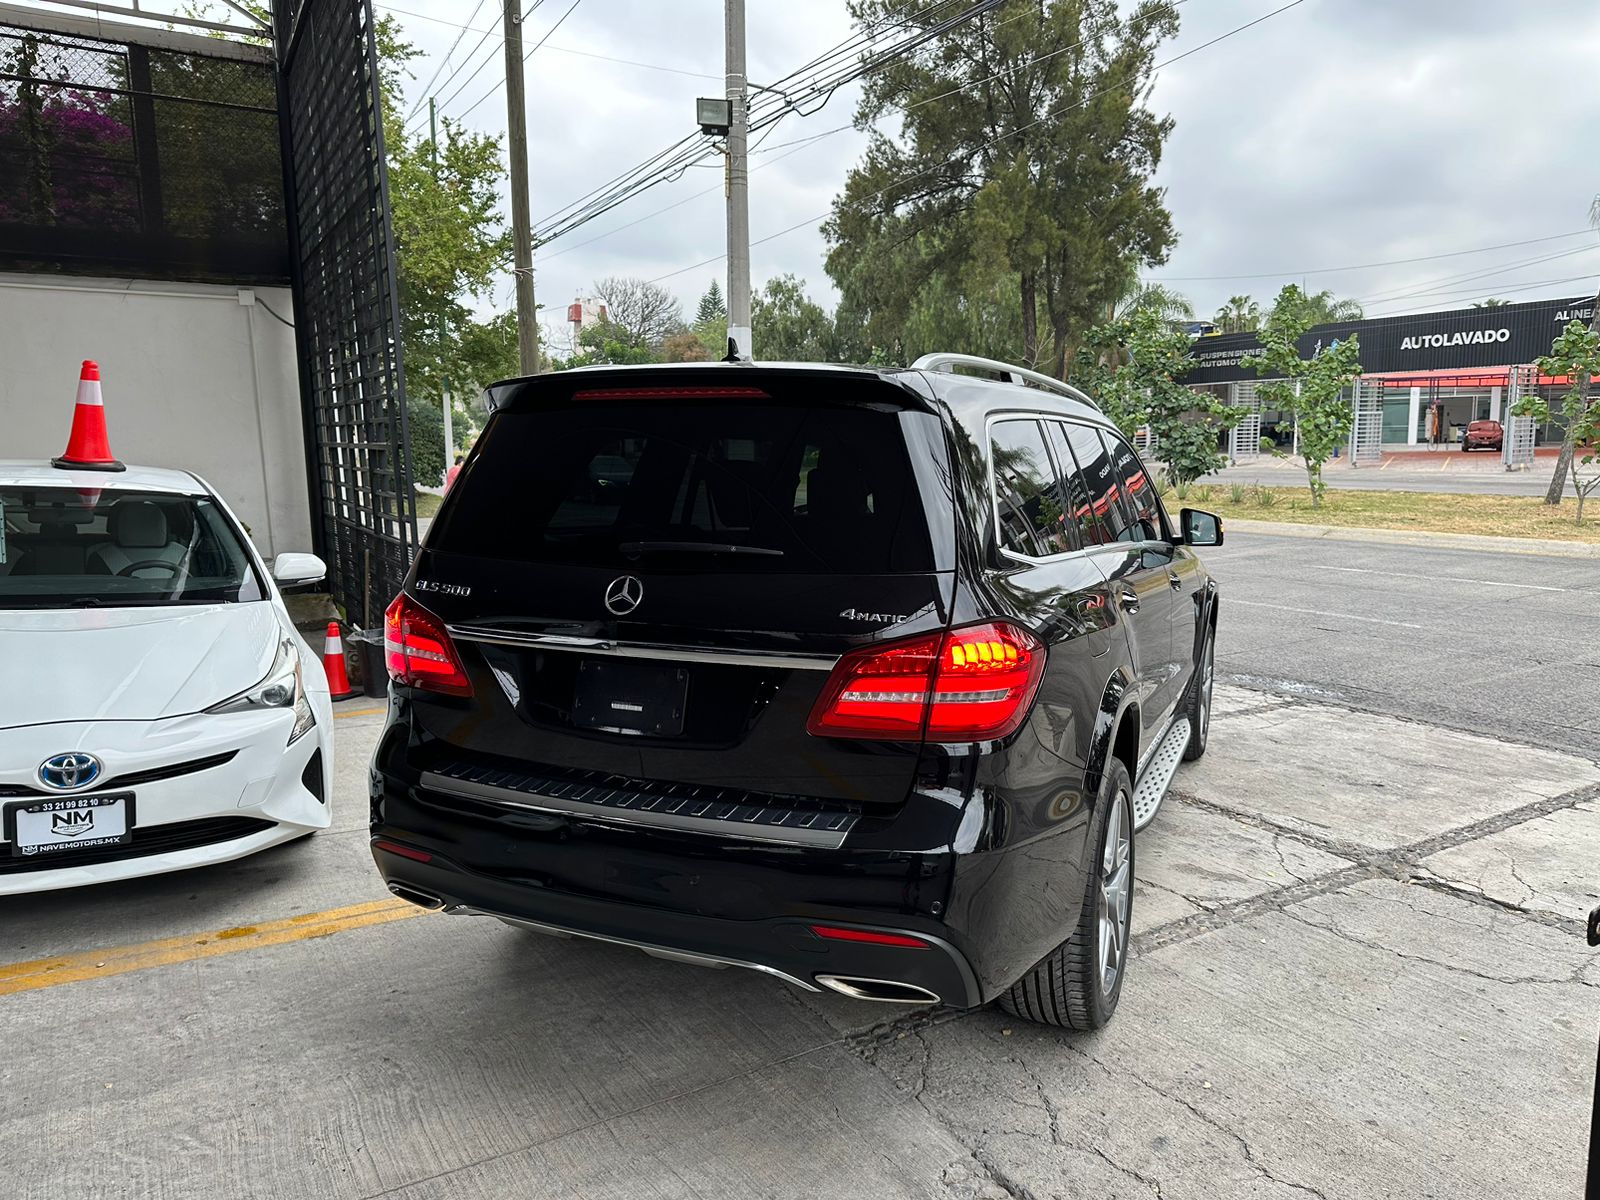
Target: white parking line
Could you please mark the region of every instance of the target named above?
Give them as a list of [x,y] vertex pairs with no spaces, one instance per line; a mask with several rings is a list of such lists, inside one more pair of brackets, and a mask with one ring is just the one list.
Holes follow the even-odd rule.
[[1586,594],[1594,594],[1593,589],[1575,589],[1546,585],[1537,585],[1513,582],[1490,581],[1465,577],[1457,577],[1420,574],[1334,566],[1327,566],[1324,570],[1380,575],[1388,577],[1416,579],[1432,582],[1446,581],[1466,583],[1492,587],[1506,587],[1555,592],[1582,592]]
[[1229,597],[1227,603],[1287,611],[1310,615],[1316,615],[1340,619],[1414,629],[1424,629],[1424,625],[1360,616],[1356,615],[1267,603],[1242,600]]

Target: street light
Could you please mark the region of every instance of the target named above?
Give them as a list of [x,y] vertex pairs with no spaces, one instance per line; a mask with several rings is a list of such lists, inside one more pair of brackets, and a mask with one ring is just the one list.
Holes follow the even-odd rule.
[[696,117],[703,134],[718,136],[725,136],[729,133],[732,122],[732,106],[730,100],[722,98],[703,98],[696,99]]

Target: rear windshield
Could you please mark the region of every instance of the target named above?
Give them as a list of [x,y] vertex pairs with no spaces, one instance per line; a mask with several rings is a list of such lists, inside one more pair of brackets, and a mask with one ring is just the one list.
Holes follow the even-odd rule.
[[598,401],[534,410],[506,410],[494,416],[429,536],[429,546],[446,552],[528,562],[619,567],[651,563],[715,571],[827,574],[919,573],[934,570],[930,536],[896,410],[853,406],[801,406],[762,401],[664,400],[652,403]]
[[123,489],[90,490],[55,486],[0,486],[0,608],[124,607],[254,601],[265,597],[243,544],[221,508],[205,497]]

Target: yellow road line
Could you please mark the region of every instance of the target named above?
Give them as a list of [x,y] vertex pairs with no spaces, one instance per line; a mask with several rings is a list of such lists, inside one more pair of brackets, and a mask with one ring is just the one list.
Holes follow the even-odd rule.
[[149,941],[130,945],[4,965],[0,965],[0,997],[65,984],[310,939],[428,914],[426,910],[396,898],[385,899],[252,925]]
[[350,711],[336,711],[334,714],[335,719],[381,714],[386,712],[387,708],[370,708]]

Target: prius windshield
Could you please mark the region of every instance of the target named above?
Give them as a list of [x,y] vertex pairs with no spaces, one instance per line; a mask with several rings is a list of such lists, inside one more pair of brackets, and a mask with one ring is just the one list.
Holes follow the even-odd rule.
[[0,609],[119,607],[251,601],[265,599],[265,592],[235,527],[215,502],[206,497],[126,489],[91,490],[57,486],[0,485]]

